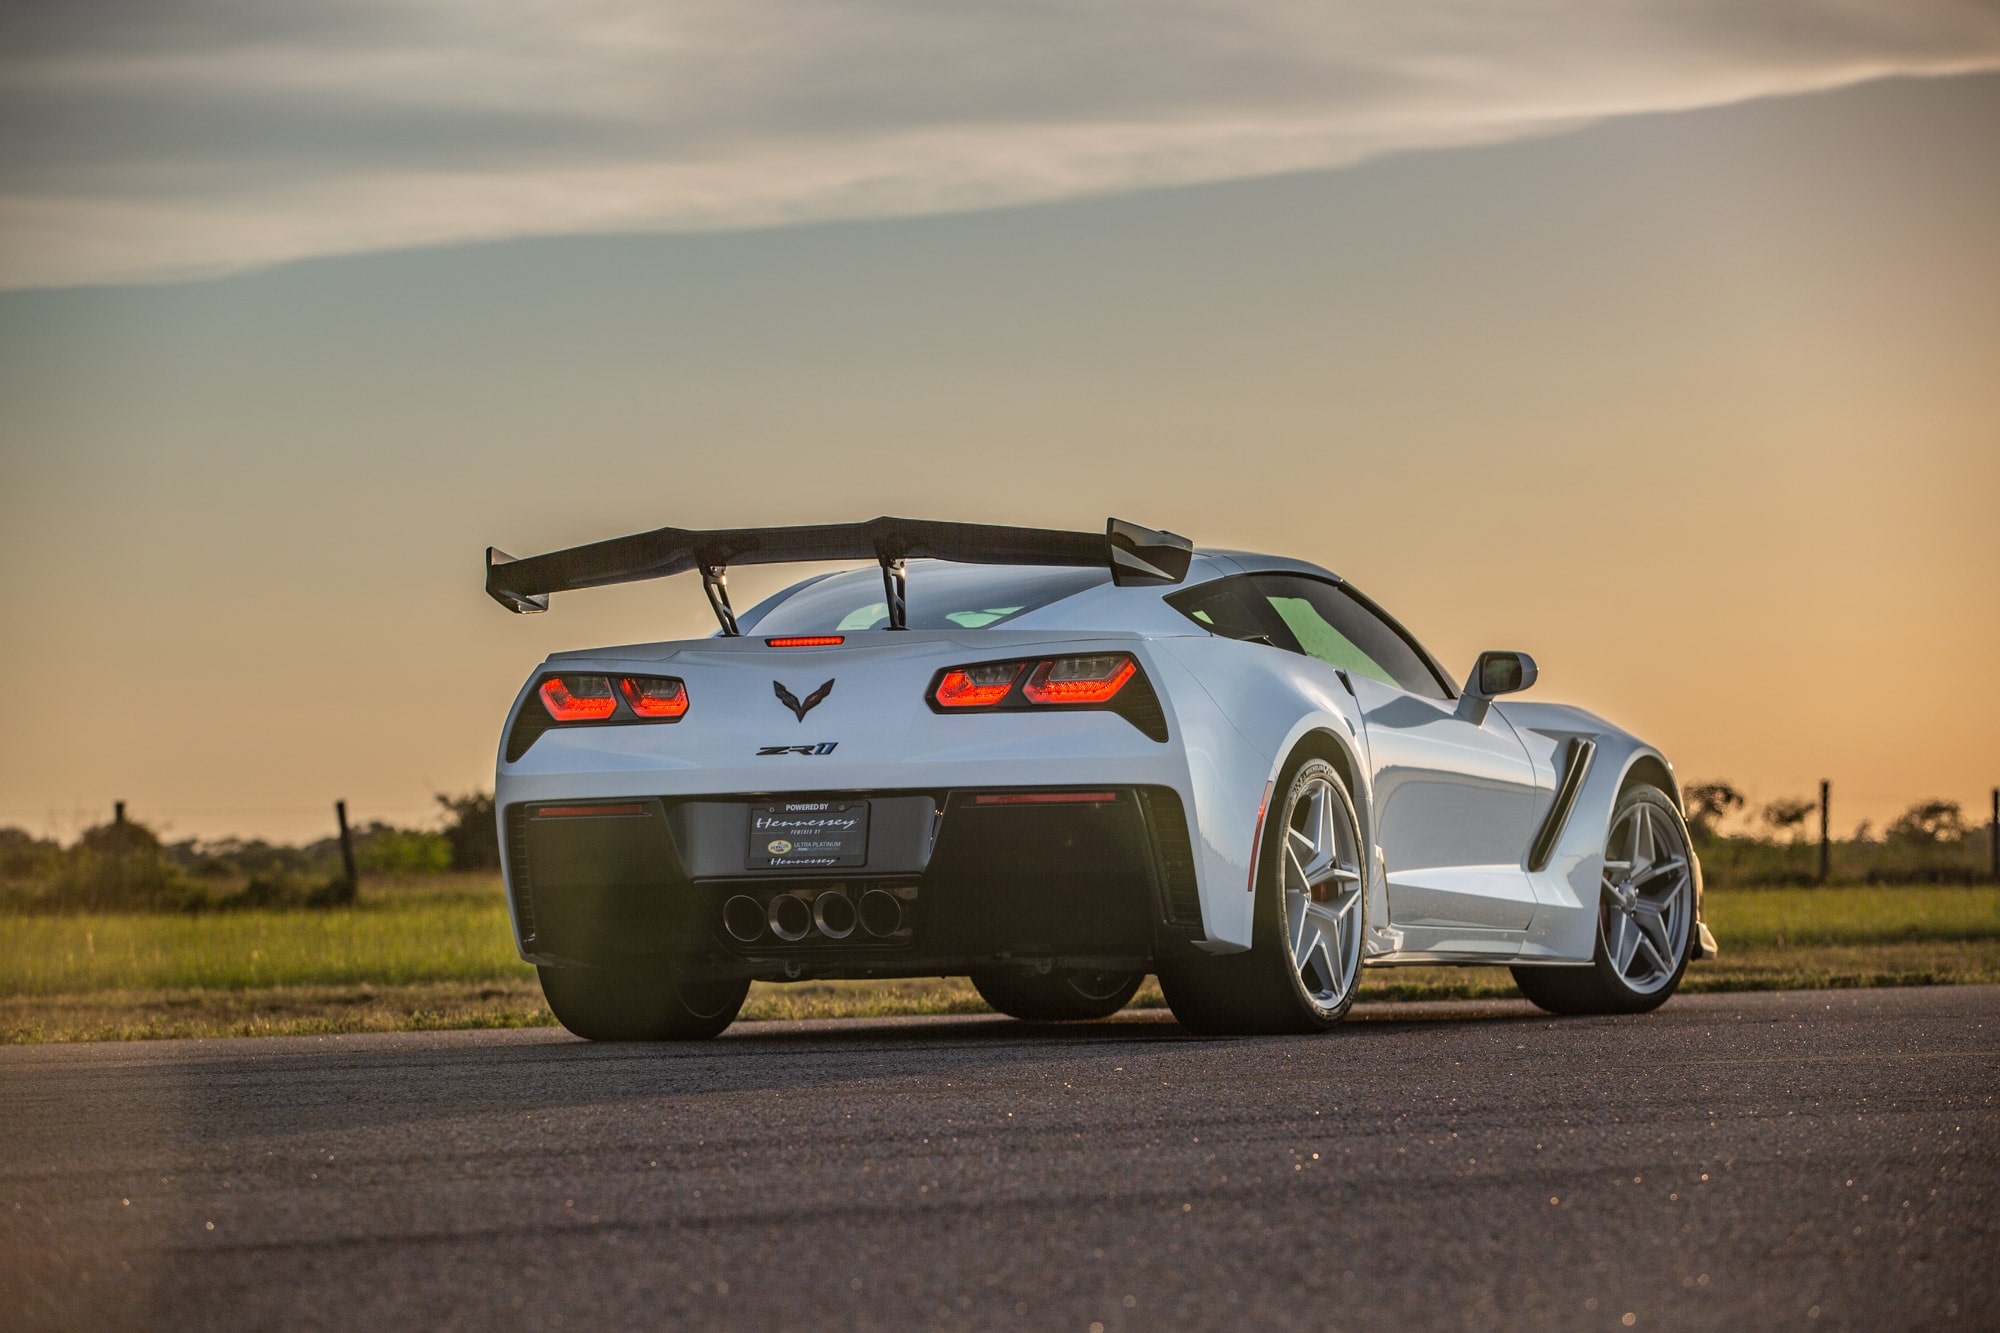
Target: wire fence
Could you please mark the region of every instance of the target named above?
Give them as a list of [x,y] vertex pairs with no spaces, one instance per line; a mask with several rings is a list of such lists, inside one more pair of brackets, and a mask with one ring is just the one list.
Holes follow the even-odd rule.
[[[76,803],[66,807],[0,807],[0,827],[17,828],[35,837],[68,843],[80,838],[86,831],[118,820],[121,808],[127,817],[170,837],[183,833],[183,821],[237,820],[235,828],[196,836],[207,842],[228,839],[280,842],[314,841],[336,832],[335,798],[310,804],[162,806],[116,801],[106,805]],[[397,827],[435,827],[446,814],[435,798],[427,801],[348,802],[350,817],[359,825],[379,823]]]

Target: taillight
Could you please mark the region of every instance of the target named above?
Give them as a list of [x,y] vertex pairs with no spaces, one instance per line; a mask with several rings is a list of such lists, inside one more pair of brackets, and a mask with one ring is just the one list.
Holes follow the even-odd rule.
[[1102,653],[1059,657],[1041,657],[953,666],[936,672],[925,701],[934,712],[959,714],[1100,709],[1124,718],[1153,741],[1165,743],[1169,738],[1166,719],[1158,696],[1132,653]]
[[557,722],[595,721],[609,718],[616,710],[617,700],[608,677],[593,675],[551,676],[540,685],[539,693],[543,704],[550,716]]
[[787,648],[837,646],[844,642],[844,635],[820,635],[818,636],[797,636],[770,638],[766,639],[766,646],[774,648]]
[[619,702],[622,697],[629,717],[647,721],[675,721],[687,713],[690,704],[685,682],[673,677],[630,676],[615,678],[598,675],[565,674],[544,678],[537,691],[547,715],[557,723],[582,723],[607,721],[619,716]]
[[990,707],[997,704],[1006,697],[1026,664],[1013,662],[955,668],[946,671],[933,693],[936,702],[944,708],[965,708]]
[[1123,654],[1060,658],[1039,663],[1023,687],[1023,694],[1032,704],[1045,705],[1103,704],[1111,701],[1137,671],[1133,659]]
[[625,677],[619,680],[619,690],[634,715],[648,719],[663,719],[678,718],[687,712],[690,701],[684,684],[679,678]]

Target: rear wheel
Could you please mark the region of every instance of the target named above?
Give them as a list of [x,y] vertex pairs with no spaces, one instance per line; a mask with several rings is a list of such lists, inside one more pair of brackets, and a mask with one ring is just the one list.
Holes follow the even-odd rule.
[[1268,820],[1259,853],[1252,948],[1244,954],[1190,960],[1162,968],[1159,981],[1172,1010],[1182,1025],[1201,1033],[1294,1033],[1322,1031],[1340,1020],[1352,1004],[1358,980],[1366,912],[1359,825],[1350,796],[1337,770],[1324,760],[1308,757],[1293,761],[1274,790],[1284,794]]
[[748,991],[748,980],[684,982],[677,979],[669,965],[652,963],[643,966],[583,967],[538,967],[541,985],[549,1006],[563,1026],[574,1034],[595,1041],[648,1041],[706,1039],[719,1034],[733,1021]]
[[1104,1019],[1118,1012],[1130,1001],[1143,980],[1143,973],[1086,971],[1077,969],[1054,969],[1044,974],[1016,969],[975,973],[969,978],[981,997],[998,1012],[1026,1021],[1043,1022]]
[[1513,976],[1522,993],[1537,1006],[1558,1014],[1642,1013],[1658,1007],[1677,990],[1691,956],[1694,930],[1694,881],[1688,833],[1677,808],[1666,794],[1651,786],[1635,785],[1620,796],[1610,825],[1601,884],[1598,931],[1592,963],[1587,967],[1513,967]]

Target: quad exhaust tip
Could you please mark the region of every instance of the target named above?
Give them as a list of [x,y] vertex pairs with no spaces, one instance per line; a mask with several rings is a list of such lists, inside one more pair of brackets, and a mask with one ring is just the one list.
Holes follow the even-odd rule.
[[772,899],[766,917],[773,934],[784,942],[798,942],[810,934],[813,928],[813,911],[803,899],[789,894],[780,894]]
[[730,936],[742,943],[753,943],[763,934],[765,927],[765,908],[753,898],[739,894],[729,898],[724,905],[723,912],[724,926]]
[[896,895],[881,889],[870,889],[861,895],[858,907],[858,915],[861,928],[874,938],[886,938],[895,934],[902,924],[902,906]]
[[742,944],[752,944],[763,938],[767,928],[779,941],[798,943],[816,932],[834,942],[850,938],[858,929],[873,939],[887,939],[903,928],[903,906],[896,894],[880,889],[868,889],[855,901],[842,889],[821,891],[810,900],[793,893],[779,893],[766,905],[746,894],[732,895],[723,905],[723,925],[730,937]]
[[812,920],[822,934],[832,940],[842,940],[851,935],[856,927],[857,913],[853,903],[844,892],[836,890],[819,893],[813,902]]

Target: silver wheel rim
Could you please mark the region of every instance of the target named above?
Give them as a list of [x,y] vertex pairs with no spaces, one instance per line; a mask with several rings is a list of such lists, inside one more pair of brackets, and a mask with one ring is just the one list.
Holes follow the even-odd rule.
[[1355,825],[1346,793],[1325,777],[1313,776],[1295,790],[1286,814],[1281,872],[1289,959],[1309,999],[1322,1011],[1335,1010],[1349,998],[1357,976],[1361,951],[1360,908],[1362,887]]
[[1643,801],[1630,806],[1614,823],[1607,840],[1600,923],[1605,955],[1627,986],[1638,994],[1652,994],[1672,982],[1688,941],[1692,914],[1692,876],[1686,842],[1674,824]]

